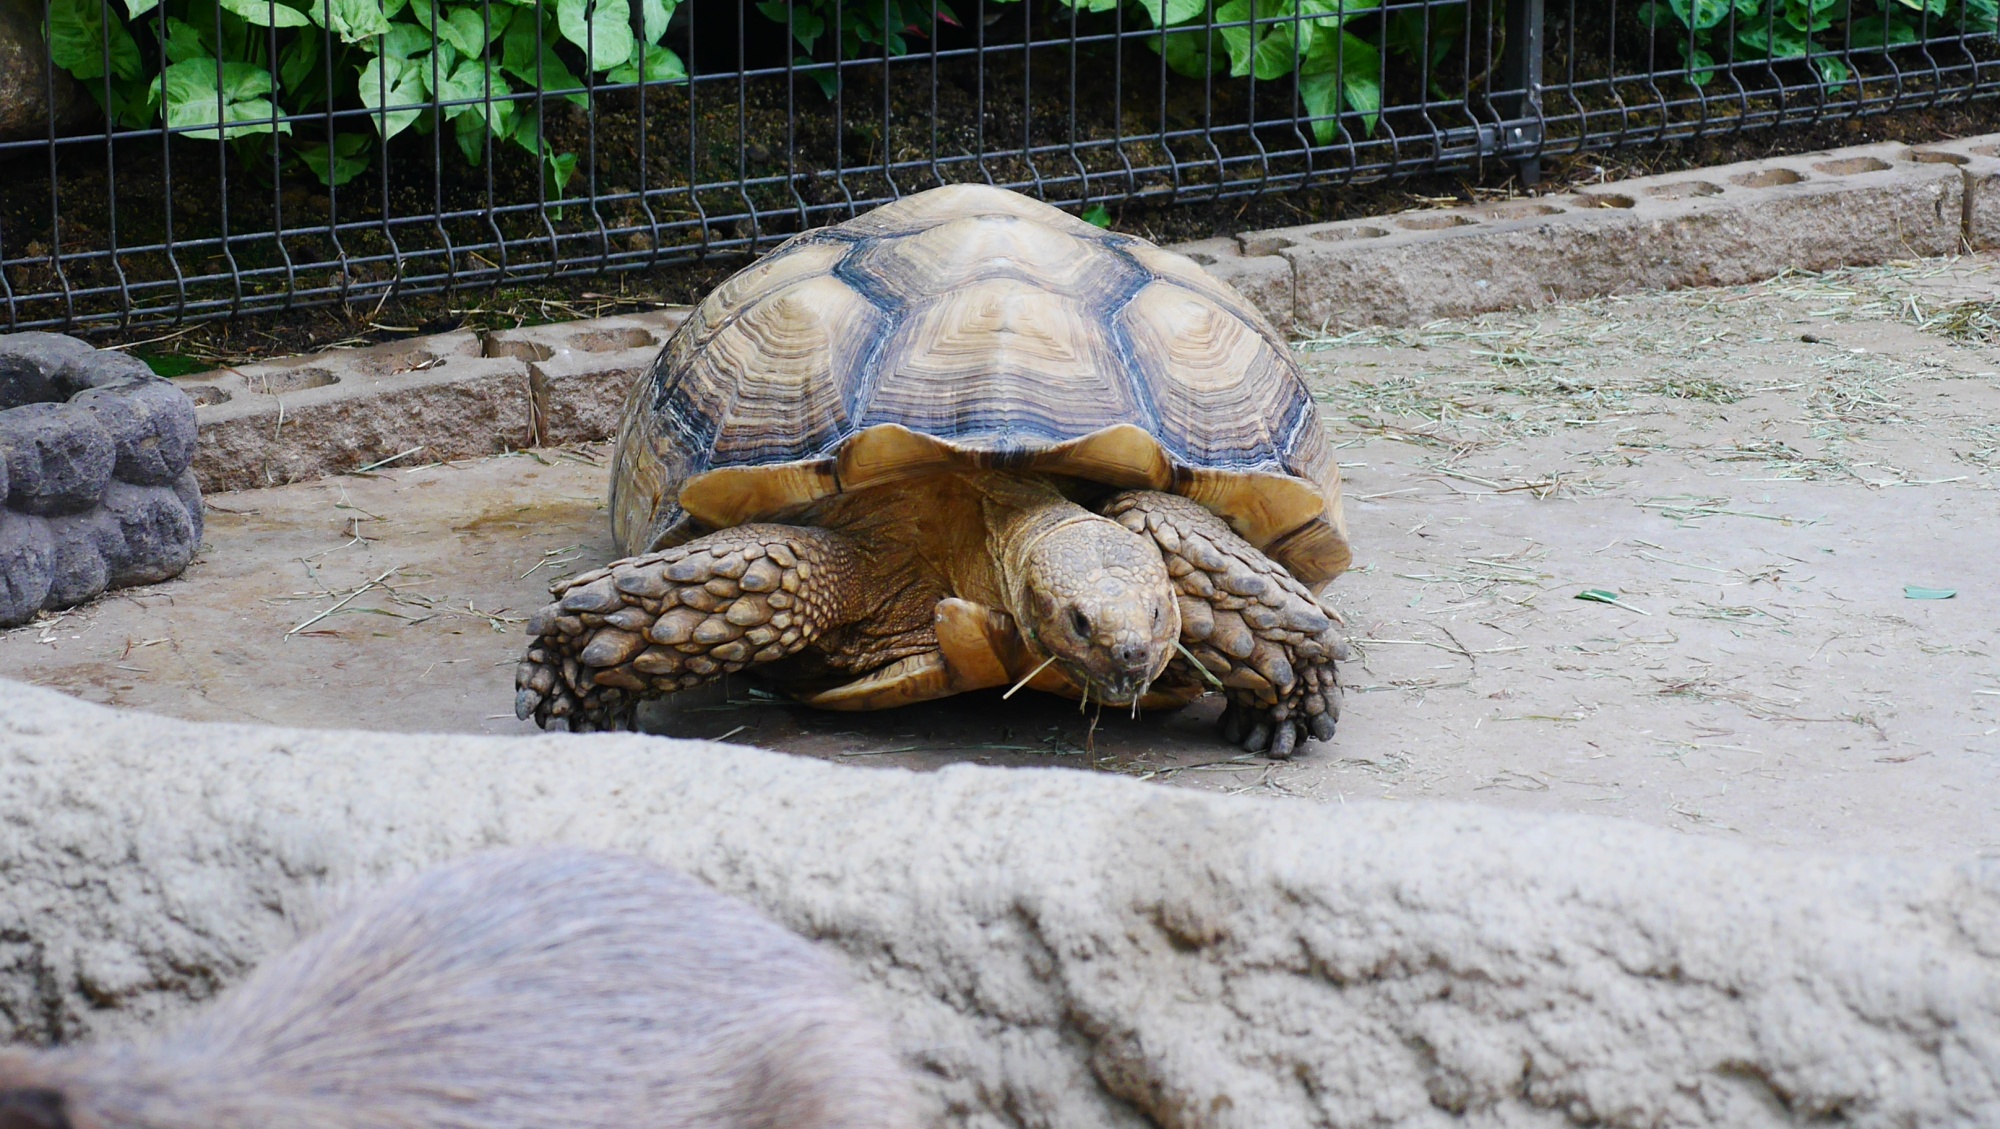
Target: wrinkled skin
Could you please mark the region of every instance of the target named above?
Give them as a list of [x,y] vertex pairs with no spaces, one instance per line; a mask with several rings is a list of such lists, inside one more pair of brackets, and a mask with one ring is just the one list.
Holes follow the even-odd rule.
[[1031,642],[1054,658],[1056,666],[1094,700],[1119,706],[1140,698],[1173,658],[1181,626],[1177,599],[1160,553],[1149,542],[1113,522],[1090,515],[1072,519],[1041,535],[1023,554],[1023,574],[1014,612]]

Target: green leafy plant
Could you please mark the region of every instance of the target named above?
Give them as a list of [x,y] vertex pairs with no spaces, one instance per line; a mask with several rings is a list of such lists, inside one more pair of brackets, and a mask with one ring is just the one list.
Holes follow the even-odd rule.
[[[1076,11],[1107,15],[1125,6],[1161,34],[1146,41],[1174,73],[1197,80],[1217,75],[1271,82],[1296,73],[1299,93],[1320,143],[1331,142],[1338,130],[1336,118],[1343,110],[1360,115],[1363,130],[1372,133],[1383,103],[1384,61],[1389,56],[1434,70],[1464,33],[1465,4],[1448,2],[1425,9],[1400,8],[1359,28],[1362,18],[1380,15],[1383,0],[1063,0]],[[931,37],[937,23],[959,23],[950,6],[924,0],[765,0],[757,8],[767,19],[788,27],[803,54],[794,61],[803,66],[828,57],[851,59],[877,50],[892,56],[908,53],[912,39]],[[823,65],[810,72],[830,97],[838,84],[834,69]]]
[[1163,33],[1154,45],[1174,72],[1194,78],[1225,72],[1232,77],[1272,81],[1297,72],[1300,99],[1313,120],[1317,141],[1330,142],[1336,133],[1336,117],[1344,108],[1362,115],[1363,129],[1371,133],[1382,106],[1382,46],[1358,35],[1348,26],[1357,18],[1380,7],[1380,0],[1228,0],[1216,5],[1193,0],[1135,0]]
[[[343,185],[366,170],[380,146],[404,131],[450,129],[467,162],[477,167],[491,144],[510,143],[538,157],[557,193],[565,189],[577,159],[548,145],[533,93],[588,106],[588,88],[571,65],[608,83],[684,82],[687,71],[678,56],[660,43],[678,0],[121,0],[124,17],[107,19],[105,0],[50,0],[47,36],[52,59],[91,89],[115,124],[134,130],[163,126],[187,138],[230,142],[258,168],[273,144],[326,185]],[[327,109],[346,112],[333,120],[361,125],[363,132],[325,129]]]
[[1641,22],[1657,31],[1664,29],[1674,39],[1689,82],[1699,86],[1711,82],[1720,66],[1735,60],[1809,60],[1824,81],[1841,85],[1853,76],[1840,54],[1847,48],[1879,50],[1917,43],[1927,34],[1993,34],[2000,25],[2000,0],[1874,0],[1865,8],[1856,0],[1650,0],[1637,10]]
[[[793,39],[803,53],[794,59],[795,66],[812,67],[818,55],[834,55],[841,59],[854,59],[877,49],[893,57],[908,54],[911,38],[928,38],[935,33],[937,23],[956,25],[959,19],[942,0],[764,0],[756,6],[765,19],[789,28]],[[839,82],[836,68],[826,67],[807,71],[830,99],[834,94]]]

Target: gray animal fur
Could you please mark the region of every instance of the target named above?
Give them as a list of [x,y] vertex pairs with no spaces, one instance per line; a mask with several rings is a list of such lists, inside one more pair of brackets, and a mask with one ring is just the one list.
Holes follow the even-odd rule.
[[839,970],[819,952],[742,903],[659,866],[626,857],[559,849],[483,854],[420,875],[333,916],[324,929],[266,963],[181,1030],[146,1044],[0,1053],[0,1129],[907,1129],[915,1124],[911,1091],[884,1033],[847,998]]

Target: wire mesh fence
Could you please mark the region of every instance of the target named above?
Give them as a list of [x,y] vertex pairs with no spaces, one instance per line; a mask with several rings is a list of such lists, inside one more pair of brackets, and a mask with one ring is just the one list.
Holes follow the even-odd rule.
[[1996,0],[811,0],[28,0],[40,17],[0,19],[0,61],[11,36],[29,48],[0,77],[0,300],[7,329],[147,325],[322,303],[375,308],[393,296],[648,268],[700,256],[747,253],[909,192],[956,181],[990,181],[1083,211],[1118,201],[1207,201],[1499,163],[1532,180],[1540,157],[1988,98],[2000,91]]

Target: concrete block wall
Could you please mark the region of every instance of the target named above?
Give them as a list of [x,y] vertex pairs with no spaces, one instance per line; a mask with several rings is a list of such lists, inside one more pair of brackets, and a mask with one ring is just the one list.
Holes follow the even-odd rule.
[[1256,232],[1176,246],[1240,290],[1280,327],[1312,330],[1376,324],[1401,325],[1623,292],[1753,282],[1793,269],[1818,270],[2000,247],[2000,134],[1923,147],[1881,144],[1634,179],[1548,196]]
[[253,488],[346,473],[403,454],[406,465],[502,452],[525,447],[606,437],[614,427],[626,388],[652,361],[686,312],[677,308],[506,331],[445,333],[352,350],[336,350],[209,372],[175,381],[195,401],[201,440],[194,468],[204,491]]

